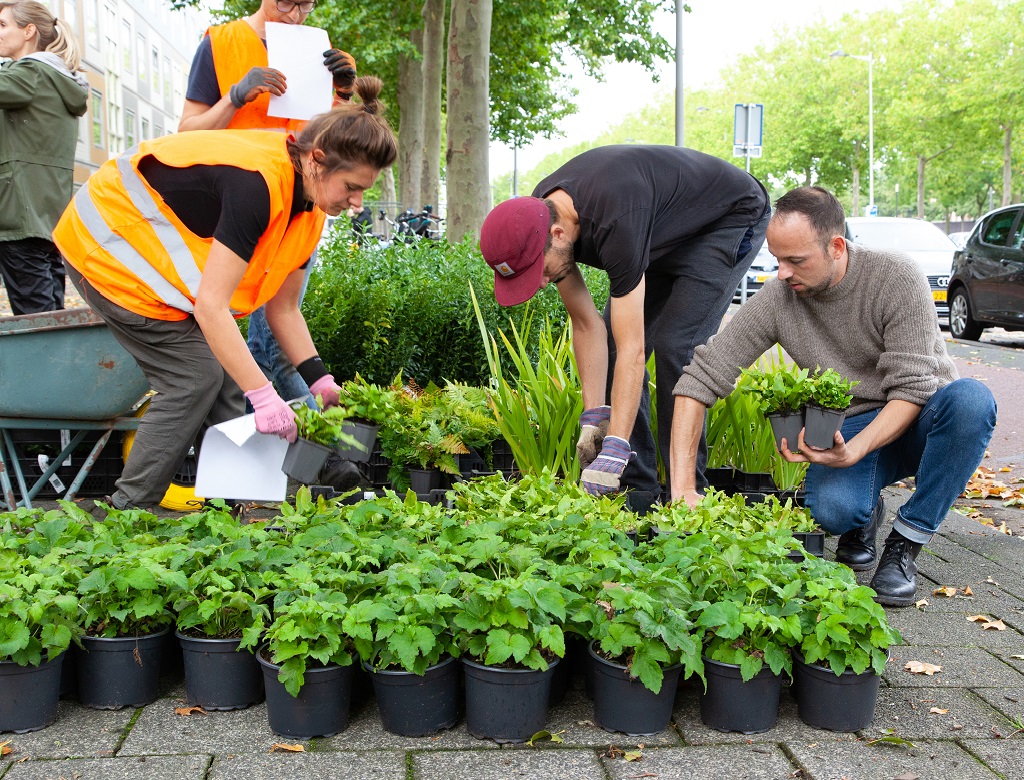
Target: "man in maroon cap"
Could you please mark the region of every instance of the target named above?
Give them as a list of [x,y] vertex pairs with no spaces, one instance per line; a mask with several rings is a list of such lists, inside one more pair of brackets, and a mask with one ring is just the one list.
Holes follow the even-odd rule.
[[[539,183],[532,196],[508,200],[495,207],[483,222],[480,245],[485,259],[495,272],[495,298],[503,307],[523,303],[548,284],[555,283],[573,325],[573,344],[581,379],[584,408],[577,450],[584,488],[595,495],[629,488],[631,507],[642,512],[661,495],[655,442],[651,432],[646,359],[655,352],[658,398],[658,448],[668,469],[674,386],[698,345],[706,342],[717,330],[735,290],[763,242],[771,210],[765,187],[743,170],[723,160],[688,149],[666,146],[623,145],[594,148],[576,157]],[[576,263],[603,269],[609,275],[611,297],[601,317]],[[702,436],[697,463],[696,484],[705,488],[706,446]]]

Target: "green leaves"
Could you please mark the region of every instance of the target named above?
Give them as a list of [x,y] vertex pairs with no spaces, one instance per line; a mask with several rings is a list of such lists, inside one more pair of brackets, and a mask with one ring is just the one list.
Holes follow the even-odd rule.
[[811,379],[811,396],[810,401],[823,408],[841,411],[848,408],[853,399],[849,391],[860,382],[845,379],[832,368],[827,368],[823,372],[819,365]]

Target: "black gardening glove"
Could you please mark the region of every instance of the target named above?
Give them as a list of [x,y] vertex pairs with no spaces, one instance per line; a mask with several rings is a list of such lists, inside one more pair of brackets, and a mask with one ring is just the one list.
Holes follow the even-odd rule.
[[343,100],[350,100],[353,94],[356,75],[356,65],[353,57],[349,54],[338,49],[328,49],[324,54],[324,64],[331,73],[336,94]]
[[284,93],[286,87],[284,74],[277,70],[270,68],[254,67],[237,83],[230,88],[229,95],[232,104],[237,108],[241,108],[245,104],[254,100],[261,94],[268,92],[274,95],[280,95]]

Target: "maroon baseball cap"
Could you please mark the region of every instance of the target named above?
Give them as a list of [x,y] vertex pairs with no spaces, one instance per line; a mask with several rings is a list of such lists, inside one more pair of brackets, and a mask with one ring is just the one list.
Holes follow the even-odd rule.
[[550,230],[551,218],[548,206],[543,200],[533,197],[517,197],[498,204],[486,217],[481,228],[480,247],[485,260],[495,273],[495,298],[501,306],[513,306],[529,300],[540,289],[544,270],[544,250]]

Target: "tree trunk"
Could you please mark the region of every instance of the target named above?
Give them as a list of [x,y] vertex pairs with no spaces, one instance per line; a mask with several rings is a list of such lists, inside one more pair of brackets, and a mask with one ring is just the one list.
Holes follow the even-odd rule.
[[[423,138],[424,122],[422,65],[420,60],[401,54],[398,65],[398,86],[397,90],[400,115],[398,142],[398,182],[400,189],[400,200],[404,206],[418,211],[420,207],[419,201],[423,163]],[[410,40],[419,52],[422,48],[422,30],[415,30],[410,33]]]
[[441,146],[442,75],[444,71],[445,31],[445,0],[423,0],[422,17],[424,22],[422,48],[423,100],[423,166],[421,178],[420,202],[434,206],[435,213],[439,213]]
[[1013,125],[1012,121],[1008,121],[1003,127],[1004,131],[1004,148],[1003,181],[1002,198],[1001,205],[1006,206],[1010,205],[1012,197],[1012,131]]
[[923,219],[924,217],[924,192],[925,170],[927,159],[924,155],[918,155],[917,174],[917,217]]
[[468,234],[479,235],[479,230],[490,204],[488,156],[489,138],[489,44],[492,16],[492,0],[452,0],[449,26],[447,78],[447,139],[446,162],[447,196],[447,235],[451,241],[458,242]]

